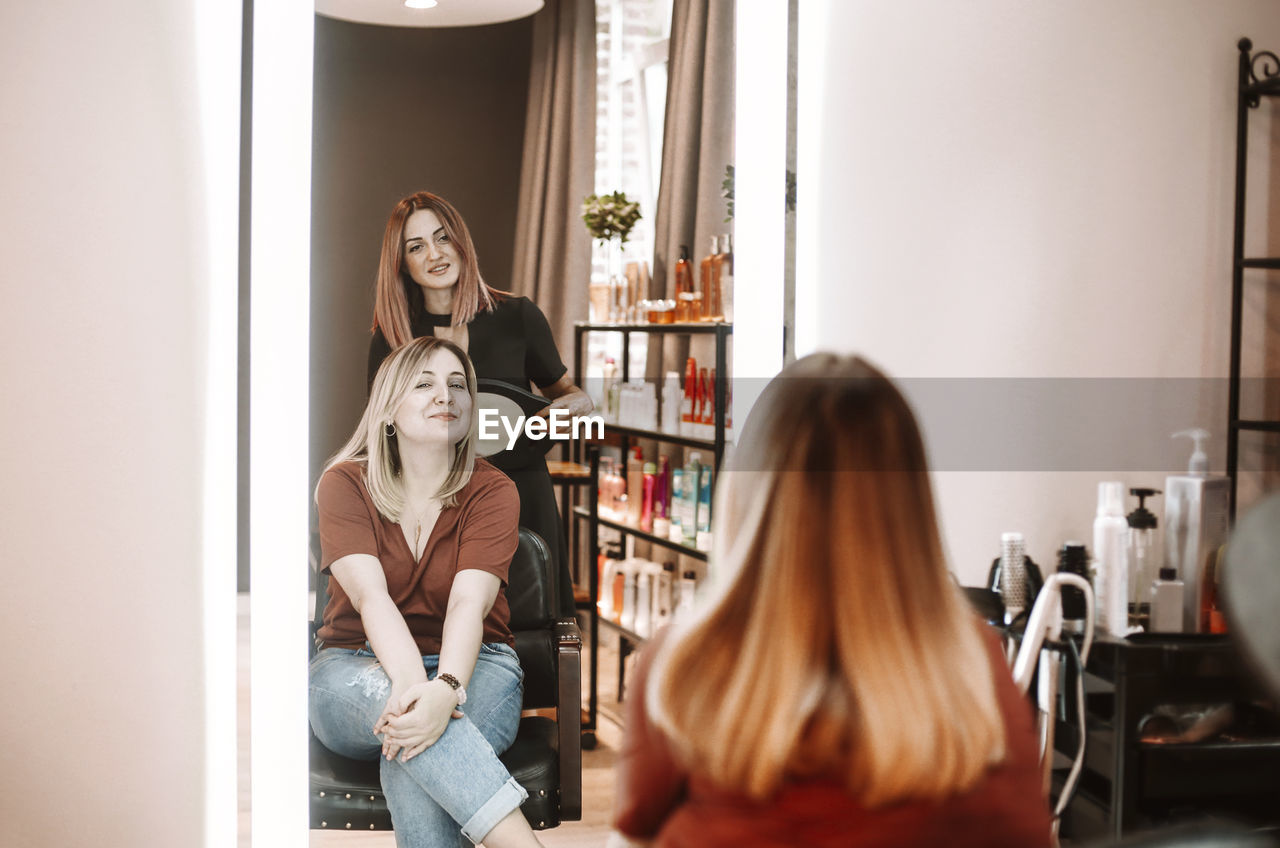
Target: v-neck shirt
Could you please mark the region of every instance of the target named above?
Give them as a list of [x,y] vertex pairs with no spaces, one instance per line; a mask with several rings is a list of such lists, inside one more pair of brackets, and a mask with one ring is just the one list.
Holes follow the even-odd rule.
[[[483,641],[513,644],[505,589],[509,566],[518,545],[519,498],[512,480],[485,461],[478,458],[471,478],[457,497],[457,506],[441,510],[420,557],[414,557],[400,524],[379,514],[365,483],[365,462],[343,462],[325,472],[317,489],[322,570],[327,572],[334,561],[351,554],[366,554],[378,558],[386,579],[388,594],[399,609],[422,655],[438,654],[453,577],[461,570],[476,569],[496,575],[503,585],[483,624]],[[325,647],[363,648],[367,639],[359,614],[337,580],[329,580],[330,595],[318,636]]]

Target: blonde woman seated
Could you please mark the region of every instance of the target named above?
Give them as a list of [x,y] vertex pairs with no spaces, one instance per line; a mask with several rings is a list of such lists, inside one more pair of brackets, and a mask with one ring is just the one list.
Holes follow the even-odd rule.
[[476,378],[468,357],[451,341],[424,337],[400,348],[379,368],[362,421],[348,443],[329,463],[317,487],[323,566],[333,577],[319,637],[324,644],[310,665],[310,720],[317,738],[328,748],[347,757],[380,761],[380,776],[399,846],[444,846],[484,842],[488,846],[539,846],[519,808],[527,794],[497,758],[515,738],[521,708],[523,674],[515,653],[503,587],[518,541],[519,498],[510,479],[474,455]]
[[1041,846],[1049,844],[1050,814],[1041,793],[1037,743],[1030,706],[1014,688],[995,636],[972,614],[947,573],[937,526],[923,444],[911,411],[891,381],[861,359],[813,354],[788,367],[766,388],[749,418],[718,495],[714,565],[721,591],[695,618],[648,645],[627,694],[625,740],[620,760],[614,827],[631,840],[665,846]]

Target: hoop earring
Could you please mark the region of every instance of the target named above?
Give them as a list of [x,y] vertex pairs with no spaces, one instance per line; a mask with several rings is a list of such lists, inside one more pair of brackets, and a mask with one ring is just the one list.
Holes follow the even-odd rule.
[[394,422],[388,422],[384,424],[384,433],[386,437],[390,438],[395,436],[397,432],[395,427]]

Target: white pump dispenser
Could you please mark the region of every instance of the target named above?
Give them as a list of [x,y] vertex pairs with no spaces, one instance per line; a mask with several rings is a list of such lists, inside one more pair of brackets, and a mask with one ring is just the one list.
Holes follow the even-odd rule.
[[1209,468],[1207,456],[1203,449],[1203,442],[1209,438],[1210,433],[1202,428],[1191,428],[1173,433],[1172,438],[1187,437],[1191,438],[1194,443],[1193,452],[1188,462],[1188,474],[1192,476],[1206,476]]

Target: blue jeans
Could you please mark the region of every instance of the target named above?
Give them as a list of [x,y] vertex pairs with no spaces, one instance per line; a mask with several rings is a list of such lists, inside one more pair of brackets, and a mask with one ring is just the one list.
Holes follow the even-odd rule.
[[[523,673],[513,649],[502,643],[486,643],[481,646],[460,719],[451,719],[440,739],[406,763],[381,757],[381,742],[372,730],[391,692],[391,682],[370,650],[323,649],[310,661],[309,718],[317,738],[330,750],[353,759],[380,760],[380,781],[390,810],[398,848],[465,845],[481,842],[491,829],[528,797],[497,757],[515,739],[521,710]],[[438,655],[427,655],[422,658],[429,677],[437,672]]]

